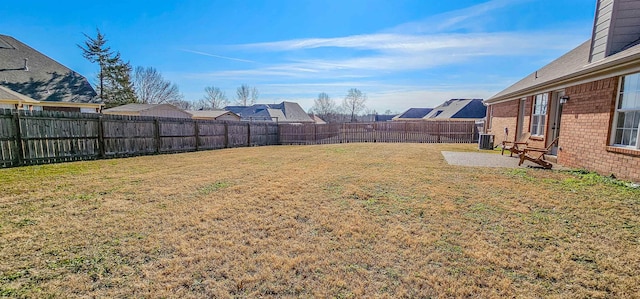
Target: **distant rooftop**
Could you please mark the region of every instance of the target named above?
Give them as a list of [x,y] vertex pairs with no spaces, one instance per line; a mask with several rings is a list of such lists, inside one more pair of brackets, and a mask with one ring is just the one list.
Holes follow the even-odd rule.
[[432,108],[409,108],[408,110],[397,116],[397,118],[410,119],[421,119],[433,110]]

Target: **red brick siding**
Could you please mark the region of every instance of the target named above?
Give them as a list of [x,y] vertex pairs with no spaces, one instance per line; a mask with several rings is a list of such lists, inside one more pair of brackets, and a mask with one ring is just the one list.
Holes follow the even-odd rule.
[[618,86],[618,77],[614,77],[569,87],[565,89],[565,95],[569,96],[569,101],[564,105],[561,123],[560,143],[561,149],[558,154],[558,163],[569,167],[582,168],[605,175],[612,174],[619,178],[640,181],[640,152],[632,151],[620,151],[608,150],[611,122],[614,114],[616,97]]
[[[489,106],[493,109],[492,126],[488,133],[494,134],[496,137],[496,143],[505,140],[505,127],[508,129],[508,136],[506,136],[506,140],[511,141],[516,140],[518,108],[519,110],[520,99],[509,101]],[[524,108],[524,116],[522,132],[530,132],[530,126],[532,103],[533,97],[527,97]],[[543,144],[543,141],[530,140],[536,146],[541,146],[537,143]]]
[[[495,143],[501,142],[506,139],[506,140],[513,141],[516,128],[518,111],[518,106],[519,100],[514,100],[512,101],[504,102],[496,104],[490,106],[492,116],[491,121],[491,127],[487,132],[495,135]],[[505,137],[505,132],[504,128],[508,128],[509,135]]]
[[[563,107],[559,145],[561,149],[558,153],[558,161],[561,165],[574,168],[580,168],[606,175],[614,174],[617,178],[640,182],[640,151],[618,148],[609,146],[610,134],[618,86],[618,76],[569,87],[565,89],[565,93],[570,99]],[[492,105],[493,112],[491,133],[496,136],[496,142],[503,141],[505,126],[509,131],[508,140],[513,140],[516,132],[519,99]],[[533,96],[528,96],[525,105],[524,132],[530,132],[530,124]],[[547,147],[545,138],[533,137],[530,141],[530,146],[541,147]],[[544,124],[549,124],[548,118]]]

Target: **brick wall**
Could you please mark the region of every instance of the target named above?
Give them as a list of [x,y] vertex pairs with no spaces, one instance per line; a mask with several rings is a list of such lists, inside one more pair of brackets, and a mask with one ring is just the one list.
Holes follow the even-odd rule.
[[[515,137],[518,111],[518,99],[513,101],[504,102],[496,104],[490,106],[490,112],[492,116],[490,126],[488,133],[495,135],[495,140],[496,144],[505,140],[513,141]],[[509,135],[505,137],[505,132],[504,128],[508,128]]]
[[565,89],[565,94],[571,98],[564,106],[561,122],[560,145],[562,149],[558,154],[558,163],[569,167],[582,168],[605,175],[612,174],[619,178],[640,181],[640,151],[626,150],[609,147],[610,134],[618,86],[618,77],[614,77],[574,86]]
[[[618,178],[640,182],[640,151],[617,148],[609,146],[610,134],[618,86],[618,76],[566,88],[565,93],[570,99],[563,107],[559,145],[561,149],[558,153],[558,161],[561,165],[573,168],[579,168],[597,172],[603,175],[614,175]],[[494,134],[497,143],[503,140],[505,126],[509,131],[508,140],[514,140],[516,132],[519,99],[491,105],[492,112],[491,128],[488,132]],[[523,125],[523,132],[529,132],[533,97],[526,98]],[[530,141],[530,145],[536,147],[546,147],[546,139],[533,137]],[[548,118],[544,125],[549,124]],[[546,127],[543,132],[548,132]]]
[[[496,143],[504,140],[513,141],[517,138],[517,121],[520,99],[519,99],[491,105],[492,113],[491,129],[487,132],[495,135]],[[529,132],[531,115],[532,101],[533,97],[527,97],[524,108],[524,116],[522,132]],[[508,136],[505,135],[505,127],[508,131]]]

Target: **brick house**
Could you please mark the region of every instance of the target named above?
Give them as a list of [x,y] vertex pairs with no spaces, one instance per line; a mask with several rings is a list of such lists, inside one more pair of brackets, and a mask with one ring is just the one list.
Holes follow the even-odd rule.
[[0,34],[0,86],[32,100],[27,102],[23,101],[11,101],[12,97],[0,99],[0,109],[42,110],[75,112],[94,113],[100,112],[103,105],[102,101],[91,86],[86,78],[31,47],[10,36]]
[[496,141],[516,139],[525,132],[531,132],[530,144],[537,147],[547,147],[558,137],[558,143],[551,147],[551,155],[561,165],[594,171],[604,175],[613,175],[622,179],[640,181],[640,1],[620,0],[597,0],[592,38],[564,55],[483,102],[487,105],[487,132],[496,135]]

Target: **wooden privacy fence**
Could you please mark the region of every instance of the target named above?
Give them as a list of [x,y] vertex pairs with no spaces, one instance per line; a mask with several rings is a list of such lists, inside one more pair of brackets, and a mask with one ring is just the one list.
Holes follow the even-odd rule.
[[109,158],[251,146],[286,144],[317,144],[367,142],[469,143],[476,142],[478,133],[474,121],[436,121],[324,124],[280,124],[264,122],[236,122],[110,115],[44,111],[32,112],[0,109],[0,167],[4,167]]
[[478,141],[478,133],[475,121],[448,121],[386,122],[330,124],[283,124],[279,125],[280,133],[280,144],[325,144],[359,142],[379,142],[392,143],[396,142],[417,143],[473,143]]
[[180,119],[109,115],[40,111],[31,112],[0,109],[0,167],[4,167],[72,161],[191,151],[237,147],[279,144],[277,123],[254,123]]

